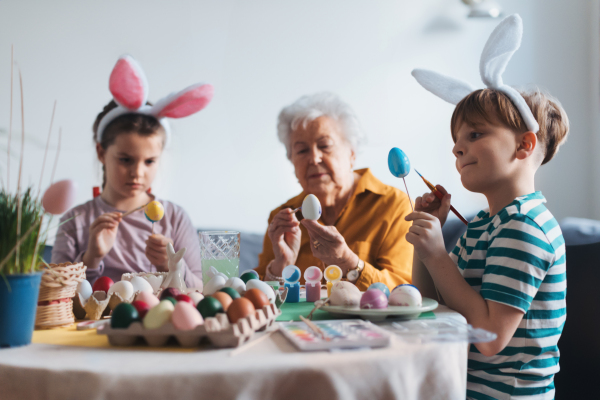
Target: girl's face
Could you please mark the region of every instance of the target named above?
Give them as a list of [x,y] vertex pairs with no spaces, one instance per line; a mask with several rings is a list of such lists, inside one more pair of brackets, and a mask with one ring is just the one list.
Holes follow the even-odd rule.
[[456,141],[452,152],[456,157],[456,167],[461,176],[462,185],[469,191],[486,194],[495,191],[505,183],[511,184],[519,163],[516,163],[516,153],[518,146],[518,136],[511,130],[502,126],[484,123],[473,126],[463,122],[455,136]]
[[132,198],[144,193],[149,189],[156,175],[159,160],[162,153],[164,137],[160,133],[144,136],[133,132],[118,135],[113,143],[104,150],[98,143],[97,148],[98,158],[105,168],[106,185],[103,190],[108,192],[111,196],[116,196],[120,198]]

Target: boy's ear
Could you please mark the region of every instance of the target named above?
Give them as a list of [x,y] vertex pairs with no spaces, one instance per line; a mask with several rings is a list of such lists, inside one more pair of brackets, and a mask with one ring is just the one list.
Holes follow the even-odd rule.
[[101,143],[96,143],[96,148],[97,156],[100,162],[103,164],[105,163],[105,151],[100,144]]
[[523,160],[532,155],[537,145],[537,138],[536,134],[530,131],[523,133],[520,137],[519,142],[517,148],[516,156],[518,160]]

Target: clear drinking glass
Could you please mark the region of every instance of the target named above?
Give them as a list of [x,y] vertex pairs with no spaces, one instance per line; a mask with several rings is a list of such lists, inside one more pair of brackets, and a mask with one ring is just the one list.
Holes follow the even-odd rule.
[[204,284],[210,280],[207,274],[211,266],[215,268],[218,272],[222,272],[229,277],[238,277],[239,273],[240,239],[240,233],[236,231],[204,231],[199,233],[200,239],[202,272]]

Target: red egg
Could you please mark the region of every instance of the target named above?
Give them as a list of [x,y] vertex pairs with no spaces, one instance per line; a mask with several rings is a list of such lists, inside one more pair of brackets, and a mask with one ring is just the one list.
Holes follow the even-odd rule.
[[61,180],[51,185],[45,192],[42,198],[42,204],[45,211],[51,214],[56,215],[62,214],[71,208],[76,199],[76,184],[71,180]]
[[251,301],[244,297],[240,297],[240,298],[233,300],[229,307],[227,311],[227,315],[231,323],[236,323],[240,319],[244,318],[255,313],[255,309]]
[[175,296],[175,300],[179,302],[180,301],[188,302],[189,303],[193,306],[195,307],[196,305],[191,297],[187,295],[183,294],[178,294],[180,295]]
[[140,301],[134,301],[130,304],[132,304],[138,312],[139,316],[139,319],[142,320],[145,316],[148,311],[149,311],[150,307],[146,302]]
[[106,292],[107,292],[114,283],[113,280],[108,277],[102,277],[98,278],[94,283],[93,287],[92,288],[93,292],[99,291]]

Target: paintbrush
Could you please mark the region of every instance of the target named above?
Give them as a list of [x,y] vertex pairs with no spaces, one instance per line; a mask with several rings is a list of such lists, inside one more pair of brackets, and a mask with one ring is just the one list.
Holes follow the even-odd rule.
[[[442,200],[444,196],[435,186],[426,179],[415,169],[415,171],[423,180],[428,187],[432,192],[438,199]],[[464,224],[468,225],[468,222],[451,204],[450,209]]]

